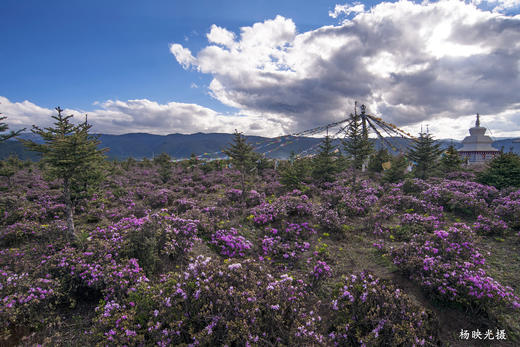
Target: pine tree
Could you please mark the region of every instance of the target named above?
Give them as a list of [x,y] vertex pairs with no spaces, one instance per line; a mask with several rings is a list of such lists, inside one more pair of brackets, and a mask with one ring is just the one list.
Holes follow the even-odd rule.
[[0,176],[5,177],[6,177],[9,185],[11,184],[11,177],[25,165],[23,163],[18,157],[14,156],[9,156],[8,158],[4,160],[0,160]]
[[499,189],[509,187],[520,187],[520,157],[513,153],[500,153],[500,154],[488,162],[486,169],[477,176],[478,181],[483,184],[494,186]]
[[370,160],[368,166],[368,170],[371,172],[379,173],[383,171],[383,163],[388,162],[392,160],[392,157],[388,152],[386,148],[380,148],[382,149],[378,150],[375,154],[370,157]]
[[168,154],[163,152],[158,156],[153,159],[154,164],[158,166],[157,170],[161,179],[163,183],[167,183],[170,178],[171,178],[172,172],[172,165],[171,158]]
[[382,178],[384,182],[395,183],[400,181],[406,178],[406,174],[405,170],[406,170],[408,164],[405,155],[398,155],[392,159],[390,169],[385,171]]
[[90,185],[99,183],[101,176],[86,174],[96,170],[104,160],[104,153],[106,149],[100,150],[96,147],[101,143],[96,138],[88,133],[92,125],[87,123],[87,119],[82,123],[75,125],[70,122],[72,115],[63,117],[61,108],[57,107],[58,116],[51,116],[55,121],[54,126],[43,129],[34,125],[32,131],[43,139],[44,143],[40,144],[27,140],[22,140],[23,144],[30,150],[41,153],[42,157],[41,161],[45,166],[50,179],[61,179],[64,199],[66,207],[68,235],[75,240],[73,212],[74,205],[73,197],[74,193],[85,189],[85,184]]
[[4,116],[1,116],[0,117],[0,142],[1,142],[5,141],[20,134],[21,132],[25,130],[25,128],[17,131],[16,132],[12,131],[10,133],[6,134],[1,134],[2,133],[8,130],[9,128],[7,123],[1,122],[6,119],[8,118]]
[[304,158],[296,158],[294,152],[292,152],[288,162],[286,164],[281,170],[280,178],[280,182],[286,187],[291,190],[294,189],[302,189],[302,184],[307,176],[309,171],[308,166]]
[[224,154],[231,158],[231,162],[235,168],[239,170],[241,174],[241,178],[242,196],[245,197],[246,187],[246,177],[255,167],[255,153],[252,146],[247,143],[245,138],[242,134],[235,130],[233,141],[227,148],[223,150]]
[[319,152],[315,157],[313,161],[313,166],[312,177],[319,182],[333,182],[338,171],[336,160],[336,156],[334,152],[335,147],[332,143],[332,139],[327,135],[319,146]]
[[[353,170],[353,180],[355,185],[356,179],[357,171],[361,169],[365,161],[372,152],[374,147],[368,137],[368,130],[366,125],[363,121],[362,117],[355,112],[354,114],[350,114],[351,119],[346,130],[346,136],[344,141],[343,139],[343,146],[346,153],[352,158],[351,167]],[[362,116],[365,112],[365,108],[362,104]]]
[[441,159],[441,165],[443,169],[444,172],[452,172],[457,171],[461,169],[462,162],[463,162],[458,152],[453,145],[450,145],[446,151],[445,152]]
[[416,178],[425,179],[436,173],[437,168],[438,170],[439,157],[442,152],[440,148],[440,144],[436,143],[429,133],[420,133],[420,136],[414,144],[413,147],[407,156],[409,160],[415,163],[414,174]]

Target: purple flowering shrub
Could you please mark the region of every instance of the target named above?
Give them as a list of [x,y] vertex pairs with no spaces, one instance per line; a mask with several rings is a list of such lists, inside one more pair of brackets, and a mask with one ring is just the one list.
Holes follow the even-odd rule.
[[85,299],[85,296],[91,295],[94,299],[101,295],[106,299],[120,298],[124,297],[134,290],[139,283],[148,281],[143,270],[139,265],[135,258],[118,260],[109,253],[102,257],[94,252],[80,252],[73,248],[67,247],[51,255],[42,257],[46,262],[44,268],[52,277],[59,280],[62,291],[71,297],[67,299]]
[[302,223],[291,223],[280,228],[276,228],[266,227],[263,237],[260,241],[260,259],[263,260],[265,258],[288,262],[293,264],[300,259],[300,255],[310,249],[311,243],[306,241],[318,232],[306,222]]
[[494,211],[495,215],[499,217],[505,221],[508,225],[510,227],[516,230],[520,230],[520,189],[505,196],[500,197],[494,200],[493,203]]
[[5,247],[12,247],[31,240],[37,240],[44,241],[55,237],[63,233],[66,229],[66,224],[62,221],[59,220],[51,221],[46,224],[41,224],[37,222],[29,220],[24,220],[7,226],[0,230],[0,246]]
[[337,235],[341,235],[345,230],[345,225],[347,225],[347,218],[344,216],[340,216],[335,209],[323,208],[318,208],[315,212],[315,217],[317,222],[324,231]]
[[297,190],[294,191],[285,195],[279,197],[273,201],[264,202],[251,210],[253,220],[256,225],[276,224],[276,223],[280,224],[281,221],[289,221],[292,219],[296,219],[299,217],[307,217],[313,215],[313,205],[308,196]]
[[159,208],[164,208],[170,205],[173,201],[173,193],[168,189],[154,189],[147,195],[146,200],[147,205],[154,209]]
[[197,206],[197,202],[192,199],[186,198],[182,198],[180,199],[176,199],[173,203],[176,213],[179,214],[185,213],[187,211],[192,209]]
[[447,174],[446,177],[447,179],[452,180],[475,181],[476,177],[475,173],[471,172],[463,171],[455,171]]
[[476,233],[483,235],[505,235],[508,230],[508,226],[503,220],[497,219],[493,219],[487,218],[481,215],[479,215],[476,222],[473,224],[473,228]]
[[390,254],[394,264],[416,281],[428,292],[441,300],[456,302],[468,307],[483,310],[495,306],[504,306],[520,308],[520,299],[516,297],[512,288],[502,285],[487,275],[483,267],[485,259],[475,246],[474,233],[469,227],[463,224],[455,224],[446,230],[437,230],[432,234],[416,234],[411,241],[391,250]]
[[121,345],[139,345],[144,344],[164,346],[175,345],[293,345],[306,345],[319,344],[324,339],[317,331],[317,323],[322,319],[314,313],[306,310],[305,301],[308,295],[303,281],[294,279],[288,275],[274,276],[262,265],[250,261],[223,263],[199,256],[182,271],[165,275],[160,282],[153,284],[141,284],[125,303],[108,301],[97,307],[98,315],[94,329],[94,336],[100,344]]
[[157,270],[161,259],[161,255],[166,255],[172,260],[177,261],[181,260],[188,255],[197,237],[199,221],[179,218],[162,211],[157,213],[140,218],[133,217],[129,218],[124,218],[117,223],[104,228],[98,228],[89,234],[94,241],[99,240],[96,250],[105,249],[105,252],[127,259],[135,257],[148,273]]
[[5,187],[5,191],[2,191],[0,195],[0,225],[8,225],[25,220],[36,222],[44,223],[51,220],[63,217],[65,209],[60,192],[55,187],[51,187],[49,183],[44,181],[39,171],[35,169],[31,174],[25,170],[21,170],[11,178],[11,184]]
[[314,265],[312,270],[309,274],[310,280],[313,287],[316,286],[328,278],[331,278],[333,275],[331,267],[324,261],[320,260],[317,260],[315,265]]
[[488,214],[488,205],[498,194],[498,190],[493,187],[480,184],[475,182],[448,180],[442,180],[440,183],[431,185],[429,189],[424,190],[421,194],[425,200],[432,202],[444,207],[446,210],[462,216],[475,217],[480,214]]
[[372,206],[376,204],[382,192],[381,187],[371,185],[369,181],[365,180],[360,182],[360,185],[356,190],[349,186],[345,186],[340,184],[326,184],[327,190],[322,191],[321,195],[322,199],[327,205],[328,207],[336,209],[340,215],[348,217],[351,216],[364,216],[369,212]]
[[243,236],[238,233],[237,229],[233,228],[229,230],[218,230],[211,235],[211,239],[210,244],[215,246],[219,254],[230,258],[235,257],[243,257],[250,253],[252,247],[252,243]]
[[264,193],[260,193],[255,190],[251,190],[247,193],[246,198],[246,203],[247,207],[253,207],[259,205],[265,201],[265,195]]
[[390,234],[394,236],[398,240],[402,240],[409,241],[414,234],[430,233],[437,229],[439,229],[443,223],[437,216],[425,214],[409,213],[405,213],[399,216],[400,224],[394,227],[391,227]]
[[299,260],[301,254],[309,250],[310,248],[310,243],[305,241],[285,241],[279,236],[270,236],[266,235],[260,241],[260,255],[259,259],[263,260],[264,258],[277,260],[292,263],[294,263]]
[[[374,234],[385,237],[390,238],[390,240],[404,241],[408,241],[416,234],[431,233],[445,224],[442,218],[434,215],[410,213],[397,214],[395,210],[387,209],[381,213],[381,216],[377,216],[377,221],[374,225]],[[390,225],[382,224],[386,221],[389,220],[392,215],[387,212],[390,212],[394,210],[394,214],[398,216],[400,224],[394,225]]]
[[438,345],[438,324],[432,313],[414,304],[408,296],[399,289],[385,281],[379,279],[368,272],[362,272],[347,277],[332,301],[330,307],[331,311],[329,319],[331,323],[328,329],[328,334],[331,344],[338,346],[354,346],[358,345],[377,346],[408,346]]
[[103,297],[107,299],[123,298],[135,289],[140,282],[149,281],[135,259],[117,259],[110,254],[105,254],[101,251],[80,250],[69,246],[61,247],[50,244],[22,250],[18,249],[5,249],[0,251],[0,319],[1,337],[7,338],[21,329],[32,330],[42,328],[42,324],[46,324],[46,319],[53,319],[50,313],[58,307],[74,307],[78,301],[89,301],[94,302]]
[[245,202],[247,207],[251,208],[252,207],[259,205],[265,201],[265,194],[254,190],[247,191],[244,197],[241,189],[232,188],[226,191],[225,194],[226,199],[225,203],[229,203],[233,204],[234,203]]
[[414,232],[415,230],[423,232],[432,232],[440,227],[443,223],[437,216],[433,215],[431,216],[427,214],[423,214],[423,215],[415,213],[405,213],[400,216],[400,221],[401,225],[405,225],[410,227]]
[[22,326],[26,328],[39,329],[44,323],[45,317],[47,312],[52,309],[54,304],[59,300],[60,292],[55,289],[60,287],[58,281],[54,279],[46,277],[36,277],[26,272],[17,273],[4,268],[0,268],[0,290],[2,297],[0,304],[0,340],[9,336],[10,331]]
[[291,223],[284,225],[281,229],[271,228],[266,228],[266,234],[271,235],[275,235],[279,236],[284,240],[307,240],[318,232],[307,222],[302,223]]
[[226,198],[231,202],[237,202],[241,201],[242,197],[243,194],[241,189],[232,188],[232,189],[227,190],[225,193]]
[[409,213],[411,212],[427,214],[436,216],[440,218],[443,214],[444,209],[443,207],[431,202],[423,200],[412,195],[404,195],[399,187],[395,187],[390,189],[380,200],[381,205],[392,209],[396,209],[406,211]]

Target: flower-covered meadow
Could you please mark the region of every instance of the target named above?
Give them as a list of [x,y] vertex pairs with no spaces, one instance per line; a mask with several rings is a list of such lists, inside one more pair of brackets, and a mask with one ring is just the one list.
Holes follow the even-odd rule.
[[283,187],[278,172],[269,167],[248,178],[248,189],[242,192],[239,171],[216,165],[182,162],[171,165],[168,172],[152,161],[109,163],[101,189],[75,206],[77,240],[66,239],[65,207],[58,181],[45,181],[37,164],[26,164],[7,180],[0,180],[0,345],[83,345],[280,346],[349,346],[353,345],[428,346],[454,343],[461,328],[505,329],[508,343],[520,339],[520,190],[501,190],[474,182],[471,175],[459,175],[449,179],[409,180],[384,184],[376,177],[362,176],[354,186],[348,171],[339,175],[334,183],[306,183],[298,190]]

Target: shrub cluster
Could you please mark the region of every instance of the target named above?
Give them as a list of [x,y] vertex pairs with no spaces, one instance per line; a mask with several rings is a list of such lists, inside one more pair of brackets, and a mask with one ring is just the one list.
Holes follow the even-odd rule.
[[438,324],[432,313],[417,306],[399,289],[367,272],[362,272],[347,277],[340,287],[331,303],[331,324],[328,331],[328,337],[335,346],[411,346],[434,345],[438,343]]
[[184,272],[166,274],[160,282],[153,285],[143,283],[125,304],[112,301],[105,302],[98,309],[98,317],[94,333],[99,342],[108,344],[131,345],[150,344],[163,346],[172,345],[234,345],[238,346],[259,345],[309,345],[322,343],[323,338],[317,331],[317,324],[322,319],[313,312],[308,312],[305,307],[305,301],[308,296],[306,286],[303,281],[294,279],[289,275],[273,276],[263,266],[251,261],[221,263],[204,257],[199,257],[188,265]]

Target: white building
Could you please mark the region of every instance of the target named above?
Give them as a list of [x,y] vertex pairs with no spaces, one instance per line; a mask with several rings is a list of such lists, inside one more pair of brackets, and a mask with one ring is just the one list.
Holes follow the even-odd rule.
[[470,164],[482,163],[491,159],[498,155],[499,151],[490,145],[494,142],[490,137],[485,135],[486,128],[480,126],[479,113],[477,116],[475,126],[469,129],[470,135],[465,138],[462,142],[463,146],[458,152],[463,160]]

